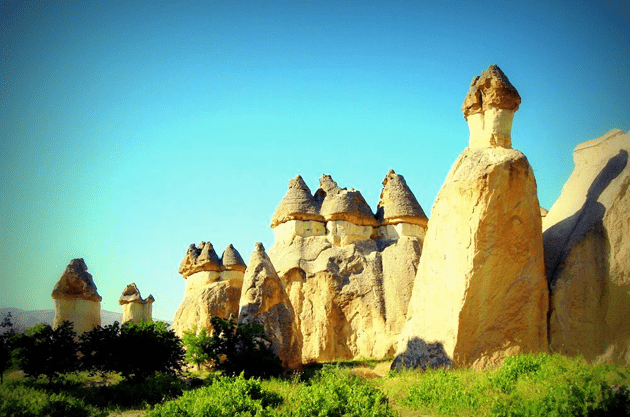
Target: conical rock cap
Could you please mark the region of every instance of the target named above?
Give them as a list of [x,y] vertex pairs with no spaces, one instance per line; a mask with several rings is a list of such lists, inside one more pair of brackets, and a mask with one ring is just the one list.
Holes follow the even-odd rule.
[[201,271],[221,271],[223,268],[217,254],[214,250],[213,245],[209,242],[201,242],[198,248],[194,243],[190,245],[184,258],[180,264],[179,273],[186,278],[187,277],[192,274]]
[[377,222],[371,209],[359,191],[351,189],[340,188],[330,175],[323,175],[320,181],[320,188],[316,191],[315,200],[321,204],[320,213],[326,221],[335,220],[344,220],[360,226],[376,226]]
[[428,220],[426,215],[414,195],[411,191],[402,175],[396,174],[394,170],[390,170],[385,177],[382,183],[384,187],[380,195],[380,200],[377,207],[376,220],[382,225],[402,223],[408,223],[415,224],[426,227]]
[[305,221],[312,220],[324,222],[324,218],[318,213],[318,205],[313,196],[309,188],[299,174],[295,178],[289,181],[288,190],[283,199],[276,209],[271,221],[271,227],[273,228],[284,222],[292,220],[303,220]]
[[229,270],[246,271],[246,265],[239,252],[234,248],[232,244],[229,244],[224,251],[221,259],[221,263],[225,269]]
[[151,294],[147,299],[143,299],[140,292],[137,287],[135,283],[131,283],[126,286],[124,290],[119,299],[119,304],[121,305],[133,302],[144,304],[149,303],[153,303],[154,299]]
[[497,65],[491,65],[487,70],[483,71],[480,75],[473,78],[469,91],[462,106],[462,111],[466,120],[470,114],[482,113],[491,108],[502,109],[506,109],[514,111],[518,110],[521,100],[520,96],[515,88],[510,82],[508,78]]
[[51,295],[53,299],[82,299],[99,302],[103,299],[98,293],[91,274],[87,272],[87,266],[81,257],[71,260],[62,276],[55,286]]

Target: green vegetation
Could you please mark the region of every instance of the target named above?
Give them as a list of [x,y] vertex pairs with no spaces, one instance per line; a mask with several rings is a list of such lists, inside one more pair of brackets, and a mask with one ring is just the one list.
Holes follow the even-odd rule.
[[[183,374],[180,370],[184,355],[180,341],[163,323],[98,327],[76,339],[68,322],[54,330],[47,325],[39,325],[23,333],[6,332],[0,335],[4,383],[0,387],[0,415],[23,416],[100,416],[123,410],[146,410],[147,416],[223,416],[435,416],[587,416],[630,415],[630,376],[628,369],[606,364],[589,364],[584,359],[545,354],[532,354],[509,357],[499,369],[481,372],[468,369],[388,372],[388,361],[369,360],[340,362],[335,365],[313,365],[296,374],[271,377],[270,368],[277,375],[278,360],[271,353],[260,326],[236,326],[234,321],[213,320],[213,335],[188,333],[187,343],[197,343],[198,351],[187,359],[197,365],[209,360],[218,370]],[[21,370],[6,374],[11,359],[15,358]]]
[[189,362],[198,366],[205,363],[226,376],[236,376],[243,373],[246,378],[256,377],[261,378],[267,378],[280,375],[283,371],[280,361],[270,349],[270,343],[264,332],[264,326],[257,324],[238,324],[233,320],[225,320],[215,316],[211,321],[213,329],[212,335],[208,337],[207,329],[202,328],[198,335],[195,328],[184,333],[184,343],[188,352],[186,357]]

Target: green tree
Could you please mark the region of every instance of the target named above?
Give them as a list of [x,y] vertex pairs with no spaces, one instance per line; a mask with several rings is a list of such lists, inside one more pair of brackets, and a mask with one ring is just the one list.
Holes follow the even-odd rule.
[[54,329],[48,324],[41,323],[27,330],[25,334],[18,335],[14,338],[18,351],[18,362],[20,367],[28,377],[37,378],[41,375],[46,375],[51,383],[54,377],[60,374],[75,372],[78,368],[78,345],[72,323],[65,321],[60,326]]
[[84,333],[80,337],[80,341],[79,350],[81,354],[81,369],[86,370],[93,374],[97,373],[104,377],[107,373],[116,371],[118,358],[123,353],[120,344],[120,325],[117,321],[112,324],[105,326],[98,326]]
[[212,361],[216,369],[221,370],[224,375],[235,376],[243,373],[246,378],[254,377],[267,378],[278,375],[282,372],[281,360],[271,351],[269,340],[265,336],[263,325],[256,324],[236,324],[234,320],[225,320],[215,316],[211,321],[214,331],[206,351]]
[[173,331],[168,329],[166,324],[162,322],[151,323],[147,322],[138,323],[126,322],[120,328],[120,334],[116,362],[116,370],[124,376],[135,380],[139,380],[160,373],[175,375],[181,372],[184,361],[184,351],[181,340]]
[[196,326],[191,329],[184,332],[182,338],[186,351],[185,358],[188,363],[195,364],[199,370],[202,365],[210,360],[210,356],[208,353],[208,348],[210,344],[211,338],[208,334],[207,330],[204,326],[197,335],[197,328]]
[[11,354],[13,347],[13,339],[15,335],[15,331],[13,327],[11,311],[10,311],[0,324],[0,345],[0,383],[2,385],[4,373],[8,368],[11,362]]

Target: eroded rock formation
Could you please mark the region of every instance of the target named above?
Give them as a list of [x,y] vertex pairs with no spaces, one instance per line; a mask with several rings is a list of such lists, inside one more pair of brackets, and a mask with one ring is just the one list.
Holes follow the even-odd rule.
[[153,296],[151,295],[145,299],[143,299],[135,283],[131,283],[126,286],[119,299],[119,303],[122,307],[123,313],[122,323],[130,321],[134,323],[147,322],[152,322],[152,305],[155,300]]
[[392,367],[411,367],[470,366],[481,368],[498,364],[508,354],[547,350],[546,322],[548,298],[543,262],[541,217],[534,174],[525,156],[512,148],[510,130],[512,117],[520,102],[517,92],[498,67],[492,66],[473,81],[463,107],[470,129],[470,143],[454,163],[434,204],[404,329]]
[[[398,336],[402,327],[420,255],[427,218],[402,177],[390,170],[383,182],[384,188],[379,205],[382,209],[379,219],[375,218],[359,191],[342,189],[327,175],[323,176],[313,198],[307,186],[301,186],[301,199],[308,202],[314,201],[325,221],[296,216],[284,222],[275,222],[276,241],[269,254],[290,298],[303,339],[302,358],[303,363],[362,357],[381,358],[394,352]],[[293,192],[292,186],[296,180],[291,180],[287,196]],[[282,212],[286,196],[275,213]],[[291,228],[283,227],[291,221]]]
[[551,294],[549,326],[550,351],[570,355],[583,355],[587,360],[610,361],[623,366],[630,364],[630,249],[630,166],[627,161],[630,150],[630,135],[618,129],[614,129],[601,137],[578,145],[573,153],[576,168],[563,188],[561,195],[543,220],[545,258]]
[[299,328],[296,323],[294,310],[285,291],[285,287],[278,275],[262,244],[258,242],[251,256],[249,266],[245,272],[239,310],[238,322],[246,324],[255,323],[262,325],[271,342],[271,350],[281,359],[284,369],[295,369],[300,367],[302,363],[301,359],[302,340]]
[[229,318],[237,319],[239,310],[238,310],[244,273],[246,267],[238,251],[231,245],[226,248],[220,261],[211,242],[203,242],[197,247],[194,243],[190,246],[180,265],[179,272],[186,281],[184,298],[174,317],[172,327],[180,337],[185,331],[194,327],[212,329],[210,320],[214,317]]
[[102,298],[98,293],[91,274],[87,272],[87,266],[82,258],[78,258],[70,261],[65,271],[55,286],[52,293],[52,297],[55,301],[55,315],[53,321],[53,327],[55,328],[62,324],[63,321],[70,321],[74,326],[74,330],[77,334],[81,334],[101,324],[100,309],[100,305]]

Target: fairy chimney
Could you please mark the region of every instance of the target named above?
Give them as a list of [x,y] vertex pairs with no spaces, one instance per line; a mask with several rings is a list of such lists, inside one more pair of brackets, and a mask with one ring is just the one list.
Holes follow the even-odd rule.
[[326,230],[329,240],[336,246],[344,246],[359,241],[368,240],[372,236],[373,230],[377,223],[371,209],[359,191],[352,189],[340,188],[330,175],[323,175],[320,181],[320,188],[316,191],[314,199],[320,204],[320,213],[326,221]]
[[155,300],[151,294],[147,299],[143,299],[135,283],[131,283],[126,286],[119,299],[119,303],[122,307],[123,313],[122,323],[130,321],[134,323],[147,322],[152,322],[152,305]]
[[74,329],[77,335],[84,333],[101,324],[100,309],[100,305],[102,298],[98,293],[91,274],[87,272],[87,266],[82,258],[78,258],[70,261],[65,271],[55,286],[52,293],[52,297],[55,301],[55,315],[53,321],[53,327],[56,328],[64,321],[69,321],[73,323]]
[[392,239],[396,239],[402,236],[412,236],[423,239],[426,232],[428,219],[422,208],[408,186],[403,176],[398,174],[393,169],[388,172],[383,181],[383,189],[380,195],[380,200],[377,207],[376,218],[379,224],[377,236],[383,238]]
[[319,212],[318,204],[315,200],[309,188],[299,174],[295,178],[289,181],[288,190],[285,196],[277,208],[271,220],[271,226],[274,230],[275,237],[277,242],[285,240],[290,241],[296,236],[306,237],[313,236],[321,236],[325,235],[325,219]]
[[511,131],[514,114],[521,102],[519,94],[499,67],[492,64],[489,68],[473,79],[468,93],[462,106],[462,111],[468,123],[470,134],[469,147],[480,147],[497,146],[511,149]]

